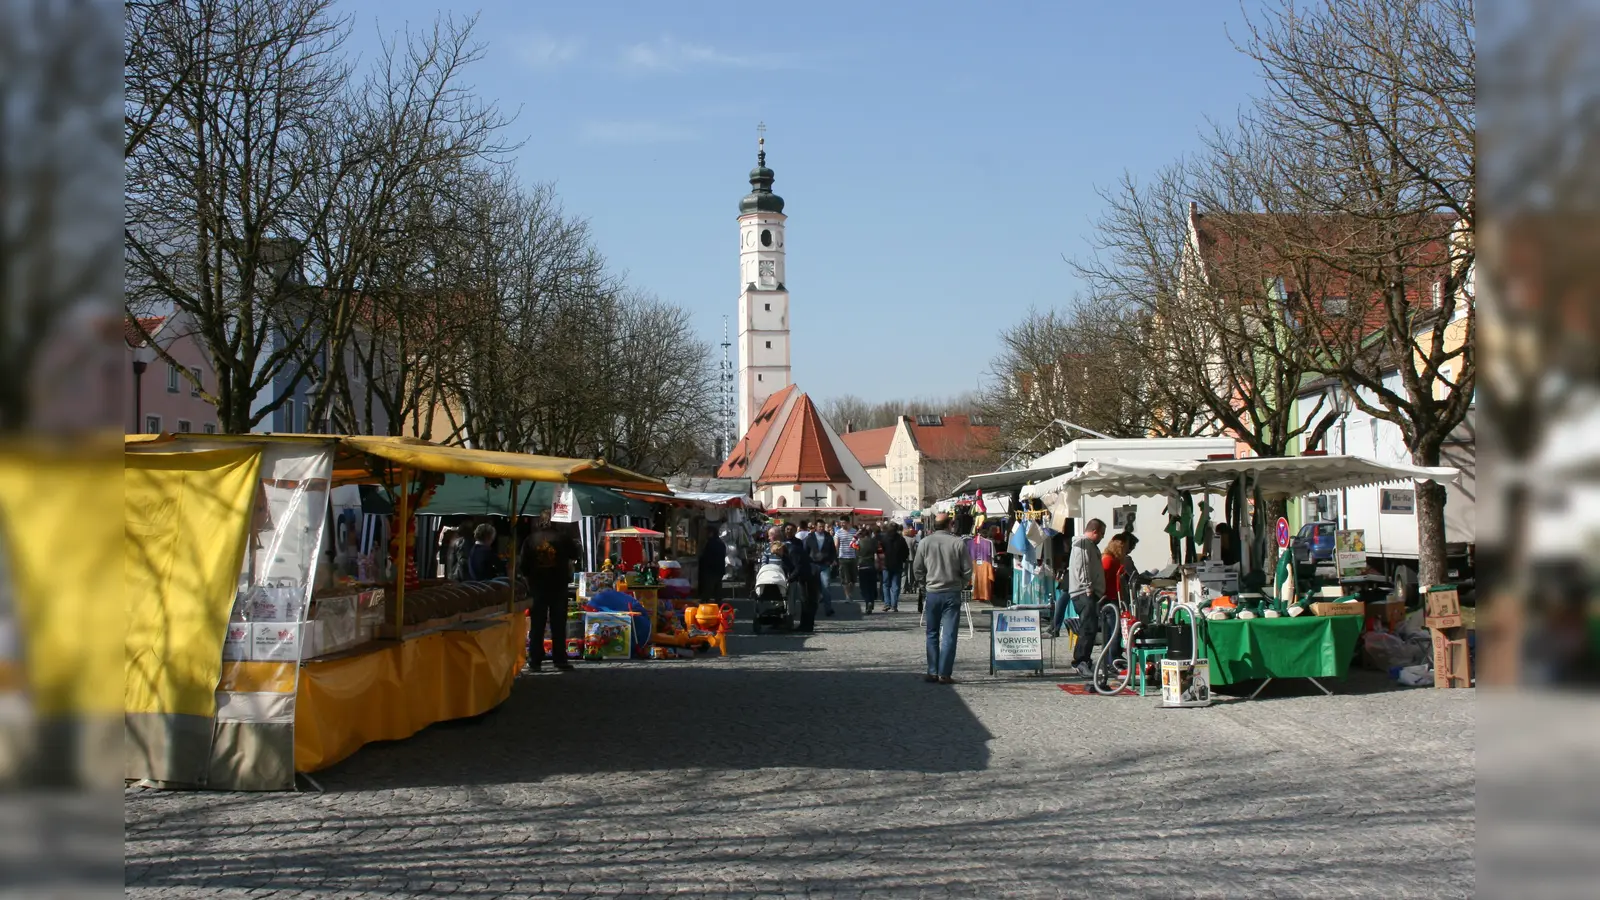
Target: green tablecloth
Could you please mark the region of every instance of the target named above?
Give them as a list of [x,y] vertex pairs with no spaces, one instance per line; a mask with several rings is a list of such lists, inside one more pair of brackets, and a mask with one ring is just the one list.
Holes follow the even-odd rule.
[[1210,661],[1212,682],[1218,685],[1263,678],[1346,677],[1363,622],[1361,616],[1303,617],[1289,618],[1215,621],[1206,623],[1204,649]]

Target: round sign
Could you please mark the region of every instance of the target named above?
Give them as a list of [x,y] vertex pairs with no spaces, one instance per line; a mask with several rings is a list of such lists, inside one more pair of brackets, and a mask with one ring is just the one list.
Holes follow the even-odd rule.
[[1276,527],[1276,534],[1277,544],[1280,549],[1285,549],[1289,547],[1290,543],[1290,531],[1289,524],[1286,518],[1281,517],[1277,520]]

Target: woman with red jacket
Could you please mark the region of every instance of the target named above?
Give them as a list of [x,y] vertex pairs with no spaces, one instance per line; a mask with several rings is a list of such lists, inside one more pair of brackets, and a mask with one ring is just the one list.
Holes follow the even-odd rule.
[[1128,556],[1137,544],[1137,538],[1128,531],[1113,536],[1107,544],[1102,556],[1102,566],[1104,573],[1107,596],[1118,600],[1122,599],[1123,579],[1132,564]]

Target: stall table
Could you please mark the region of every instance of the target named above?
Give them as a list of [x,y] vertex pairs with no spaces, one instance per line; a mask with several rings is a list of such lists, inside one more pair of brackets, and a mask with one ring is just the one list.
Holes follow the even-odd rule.
[[1316,679],[1346,677],[1363,624],[1361,616],[1302,616],[1290,618],[1208,621],[1205,626],[1204,651],[1210,662],[1212,684],[1229,684],[1255,679],[1266,679],[1251,696],[1251,700],[1272,680],[1280,678],[1307,678],[1327,695],[1332,693]]

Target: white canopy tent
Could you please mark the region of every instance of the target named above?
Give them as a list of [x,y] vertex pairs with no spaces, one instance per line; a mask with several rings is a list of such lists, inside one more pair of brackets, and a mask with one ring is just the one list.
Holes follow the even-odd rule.
[[1381,463],[1357,456],[1303,456],[1196,461],[1136,462],[1117,460],[1094,460],[1076,470],[1021,489],[1023,499],[1063,500],[1068,509],[1075,509],[1082,495],[1116,495],[1133,497],[1226,491],[1240,476],[1249,476],[1265,497],[1275,499],[1293,497],[1309,493],[1411,480],[1430,480],[1446,484],[1457,480],[1460,470],[1448,467],[1422,467]]

